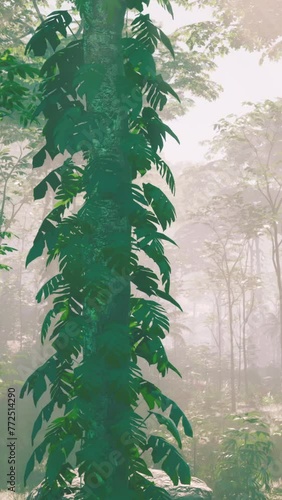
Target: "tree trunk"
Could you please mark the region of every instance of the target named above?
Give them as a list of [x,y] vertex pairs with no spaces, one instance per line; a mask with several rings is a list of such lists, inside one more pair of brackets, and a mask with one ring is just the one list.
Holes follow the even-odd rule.
[[279,246],[278,235],[278,228],[276,222],[274,222],[273,227],[273,262],[275,270],[277,282],[278,289],[279,309],[279,319],[280,341],[280,353],[281,373],[282,371],[282,286],[281,267]]
[[[130,347],[129,337],[130,287],[129,272],[131,227],[129,223],[128,214],[131,198],[131,179],[130,168],[122,152],[122,141],[128,132],[127,115],[122,105],[121,84],[123,76],[123,62],[121,40],[126,8],[122,1],[115,3],[114,12],[110,11],[105,7],[111,3],[104,0],[85,0],[82,14],[84,26],[84,61],[86,65],[100,65],[104,73],[102,85],[95,95],[87,100],[87,111],[91,126],[91,142],[85,170],[85,181],[86,189],[85,204],[79,212],[82,217],[91,224],[91,235],[85,251],[85,257],[92,287],[84,307],[85,330],[84,351],[84,379],[86,394],[89,400],[85,412],[88,425],[81,454],[86,461],[85,490],[91,500],[95,498],[109,500],[130,498],[128,491],[128,469],[129,465],[128,444],[130,408],[129,385]],[[126,257],[123,261],[119,258],[121,254]]]
[[258,235],[255,239],[256,257],[256,273],[260,278],[261,276],[261,255],[260,246],[259,242],[260,242]]
[[194,435],[192,443],[193,449],[193,475],[196,476],[197,474],[197,437],[195,436]]
[[249,242],[250,256],[250,274],[253,275],[254,273],[254,241],[253,239]]
[[234,348],[234,342],[233,319],[233,307],[231,293],[231,288],[230,283],[227,283],[228,295],[228,309],[229,321],[230,343],[230,372],[231,394],[231,408],[232,412],[236,412],[236,398],[235,377],[235,371]]
[[239,333],[238,350],[238,393],[240,393],[241,387],[241,375],[242,355],[242,337],[241,314],[240,305],[239,303],[238,312],[238,329]]
[[246,403],[248,400],[249,391],[248,382],[248,377],[247,356],[247,349],[246,328],[247,321],[246,314],[246,293],[244,288],[243,287],[242,296],[243,318],[242,342],[243,352],[244,375],[244,379],[245,391]]
[[221,400],[222,390],[222,310],[220,292],[219,293],[216,297],[217,322],[218,338],[218,352],[219,372],[219,390],[220,398]]

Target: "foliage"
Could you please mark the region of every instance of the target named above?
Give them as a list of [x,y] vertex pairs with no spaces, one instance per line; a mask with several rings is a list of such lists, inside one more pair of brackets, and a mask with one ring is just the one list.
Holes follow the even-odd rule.
[[[177,139],[174,133],[157,115],[166,103],[166,94],[177,96],[171,87],[157,74],[153,54],[160,41],[173,54],[172,46],[162,31],[154,26],[148,15],[142,15],[143,6],[137,1],[139,11],[132,23],[132,35],[122,40],[126,81],[121,82],[129,129],[122,139],[122,151],[130,168],[132,180],[130,200],[118,176],[119,168],[116,158],[102,159],[102,170],[96,167],[91,174],[92,135],[96,130],[91,113],[86,111],[83,101],[94,102],[105,82],[107,68],[97,64],[84,64],[83,44],[80,39],[68,41],[68,30],[72,17],[65,11],[55,11],[44,20],[28,43],[27,51],[42,57],[51,46],[54,52],[42,65],[40,91],[43,98],[34,116],[43,113],[46,121],[43,131],[46,143],[33,159],[34,168],[42,167],[48,154],[52,159],[67,151],[69,156],[34,189],[35,199],[43,199],[49,187],[54,191],[56,205],[42,222],[27,259],[27,264],[47,251],[47,265],[56,259],[60,271],[43,285],[37,296],[38,302],[53,297],[53,306],[48,312],[42,326],[42,342],[50,331],[54,354],[28,378],[20,394],[32,393],[36,405],[50,384],[50,402],[43,408],[34,424],[32,439],[36,437],[44,422],[49,422],[55,407],[63,409],[63,415],[50,423],[44,439],[36,448],[27,464],[25,482],[34,468],[35,460],[41,464],[46,451],[48,455],[43,493],[48,498],[67,492],[74,475],[69,456],[77,443],[85,443],[76,455],[76,464],[80,474],[95,474],[104,499],[107,483],[96,470],[92,462],[100,461],[104,443],[88,438],[92,423],[88,408],[106,385],[101,371],[111,387],[111,394],[127,400],[128,387],[125,364],[126,334],[130,340],[131,356],[129,377],[131,447],[122,446],[122,452],[129,464],[129,486],[135,498],[165,498],[165,492],[143,477],[149,472],[141,454],[150,449],[154,463],[162,462],[162,467],[174,483],[190,481],[190,469],[182,456],[172,444],[156,436],[146,434],[145,422],[136,412],[139,399],[143,398],[149,408],[148,417],[152,415],[167,428],[181,447],[178,427],[181,420],[186,436],[192,436],[192,429],[185,415],[176,404],[152,384],[144,380],[137,364],[139,357],[154,365],[163,377],[170,369],[179,372],[168,360],[162,341],[168,328],[168,320],[164,310],[157,302],[144,297],[158,297],[180,307],[170,294],[170,265],[164,253],[163,240],[174,242],[159,231],[159,225],[165,230],[175,218],[174,207],[160,188],[149,183],[139,184],[136,179],[154,166],[174,192],[174,179],[168,166],[159,156],[167,134]],[[105,318],[111,303],[125,286],[127,273],[131,282],[143,297],[131,298],[130,324],[124,327],[117,323],[104,324],[97,358],[87,352],[87,334],[95,316]],[[119,233],[107,234],[99,259],[93,258],[97,253],[93,244],[98,217],[105,201],[114,198],[132,227],[130,255],[124,241]],[[139,261],[141,253],[152,260],[158,268],[158,274]],[[75,199],[82,195],[85,199],[76,212],[69,215],[67,211]],[[125,415],[121,412],[117,425],[127,431]],[[152,411],[155,407],[164,411],[171,408],[168,418]],[[82,153],[84,165],[80,166],[74,159],[74,153]],[[93,218],[93,195],[98,191],[96,211]],[[86,483],[77,497],[86,493],[90,486]],[[169,2],[162,2],[167,9],[171,10]],[[146,97],[147,103],[142,105],[142,94]],[[120,446],[114,433],[113,442]]]
[[[281,146],[281,98],[274,101],[267,100],[259,104],[246,103],[250,110],[245,114],[239,117],[233,115],[226,119],[222,119],[216,126],[216,135],[211,148],[211,154],[221,154],[221,159],[216,161],[214,165],[228,165],[233,192],[240,192],[241,202],[241,214],[237,218],[240,222],[241,231],[249,241],[253,239],[267,235],[271,243],[271,257],[277,285],[279,304],[280,341],[280,358],[282,362],[282,283],[280,258],[281,234],[281,205],[282,201],[281,192],[282,185],[280,164]],[[236,170],[236,177],[233,175]]]
[[222,450],[217,466],[217,477],[215,489],[215,494],[222,499],[241,499],[245,498],[258,499],[267,499],[266,495],[270,490],[270,478],[269,469],[272,462],[272,452],[273,446],[267,425],[260,418],[252,414],[243,415],[233,417],[234,422],[241,424],[241,428],[232,428],[228,430],[223,438],[221,446]]
[[[194,473],[212,482],[219,436],[222,431],[221,413],[228,412],[229,396],[228,369],[225,357],[228,349],[226,299],[216,268],[205,277],[202,272],[222,245],[224,232],[229,231],[231,218],[238,238],[246,237],[246,247],[255,268],[257,255],[267,259],[267,243],[263,235],[279,217],[270,213],[256,191],[259,184],[264,188],[262,171],[255,166],[256,154],[252,145],[262,147],[261,141],[267,127],[271,130],[278,103],[254,109],[251,121],[237,120],[234,127],[225,120],[219,124],[213,150],[225,155],[222,161],[213,160],[209,164],[190,167],[185,170],[179,186],[185,193],[177,211],[184,218],[176,239],[183,245],[183,256],[176,250],[168,259],[179,264],[178,276],[192,277],[189,290],[184,290],[177,279],[177,296],[189,296],[189,311],[174,342],[183,354],[185,333],[190,325],[189,341],[196,342],[199,337],[219,341],[218,322],[222,322],[224,371],[217,353],[201,350],[193,366],[191,360],[197,349],[194,345],[180,361],[176,350],[171,356],[166,353],[163,342],[169,327],[165,312],[159,302],[164,297],[173,304],[170,279],[170,265],[163,248],[174,242],[160,231],[175,220],[175,209],[159,189],[158,172],[165,178],[171,192],[175,192],[174,176],[160,155],[167,134],[173,134],[159,118],[174,118],[181,106],[176,94],[190,106],[193,94],[215,99],[219,89],[209,80],[209,72],[214,69],[213,57],[243,43],[251,48],[246,27],[248,4],[239,12],[236,8],[240,1],[232,2],[232,20],[218,11],[215,22],[199,23],[180,30],[171,39],[173,47],[160,29],[143,12],[143,1],[126,0],[131,12],[122,40],[126,79],[120,82],[125,91],[123,103],[129,122],[131,134],[123,142],[123,152],[130,163],[133,181],[130,217],[133,233],[130,272],[136,296],[131,298],[131,328],[130,335],[132,362],[131,389],[148,408],[147,431],[137,415],[132,428],[141,432],[134,437],[141,460],[134,456],[131,470],[132,486],[145,490],[148,498],[152,489],[138,474],[146,470],[142,459],[166,453],[164,468],[172,474],[172,467],[181,468],[178,455],[158,437],[165,438],[169,444],[183,442],[183,452]],[[85,393],[74,401],[78,383],[72,393],[75,378],[85,381],[90,371],[72,369],[82,361],[81,337],[85,323],[83,310],[87,294],[98,298],[100,310],[116,290],[102,281],[98,267],[91,272],[83,250],[93,244],[94,224],[89,223],[93,215],[81,203],[91,179],[85,173],[93,124],[88,121],[85,102],[96,98],[103,86],[105,74],[103,67],[84,64],[80,19],[70,22],[67,11],[53,13],[44,24],[42,14],[37,18],[43,23],[36,32],[37,44],[32,46],[39,55],[33,60],[33,49],[24,57],[21,48],[13,49],[14,57],[6,52],[1,59],[3,99],[2,115],[4,119],[2,143],[6,146],[18,133],[18,118],[29,119],[37,102],[30,102],[30,91],[37,82],[38,72],[28,75],[29,68],[41,66],[41,104],[33,116],[37,120],[44,114],[46,146],[32,141],[36,126],[22,132],[29,139],[29,149],[42,149],[34,160],[34,166],[50,167],[50,152],[55,162],[35,188],[36,210],[45,196],[45,216],[54,192],[56,205],[43,222],[28,260],[47,254],[49,269],[48,281],[40,287],[36,300],[44,302],[47,314],[42,326],[41,341],[54,342],[55,354],[29,381],[30,392],[39,407],[41,391],[53,383],[52,404],[40,408],[32,433],[35,440],[40,429],[44,432],[52,417],[56,423],[44,443],[38,446],[33,457],[41,459],[40,468],[44,467],[43,451],[52,458],[48,467],[48,477],[53,479],[58,469],[53,469],[53,457],[60,465],[63,458],[74,468],[74,451],[88,422],[83,417]],[[270,306],[258,302],[257,282],[247,277],[247,292],[256,295],[255,304],[261,304],[258,322],[247,324],[247,339],[255,332],[258,346],[263,336],[274,347],[279,319],[272,287],[269,296]],[[3,183],[11,178],[4,217],[4,230],[13,223],[14,201],[23,190],[23,181],[30,156],[19,159],[3,149]],[[196,227],[189,220],[182,204],[188,200],[191,209],[207,203],[206,217],[217,217],[220,236],[215,243],[206,245],[204,254],[201,246],[207,234],[207,226]],[[242,346],[241,284],[245,279],[239,265],[233,275],[235,346],[239,353]],[[105,252],[114,277],[126,267],[122,243],[117,238]],[[114,366],[121,351],[122,335],[111,329],[106,334],[105,358]],[[23,45],[24,25],[19,22],[32,13],[31,2],[18,3],[9,19],[20,35],[19,46]],[[184,398],[187,402],[187,409],[196,436],[190,448],[179,425],[183,418],[177,418]],[[249,383],[262,384],[256,399],[266,397],[271,384],[259,369],[248,366]],[[134,365],[141,359],[156,368],[156,385],[147,382]],[[277,196],[279,187],[275,162],[280,160],[278,139],[269,172],[272,192]],[[3,308],[14,306],[21,278],[13,273],[14,289],[2,295]],[[45,493],[53,498],[59,481],[69,483],[73,473],[62,467],[54,491]],[[235,372],[238,403],[242,405],[240,357]],[[97,180],[109,194],[114,192],[114,183],[108,176]],[[71,430],[77,439],[74,449],[66,456],[73,441],[65,442],[65,434]],[[183,395],[178,396],[179,384],[179,364],[184,377]],[[156,177],[141,183],[141,177],[154,169]],[[250,342],[247,347],[249,363],[256,354]],[[55,438],[63,442],[64,458],[55,445]],[[12,330],[6,327],[6,331],[18,332],[18,309]],[[170,398],[161,398],[156,386],[163,387]],[[169,370],[173,372],[171,384],[162,378]],[[156,436],[150,441],[158,452],[146,447],[151,433]],[[197,278],[201,282],[198,297],[193,289]],[[29,288],[20,302],[28,301],[33,292]],[[231,261],[238,246],[228,245]],[[216,302],[219,296],[222,319],[217,316]],[[239,164],[244,169],[243,182],[238,178]],[[63,415],[67,398],[73,402],[68,405],[69,414]],[[27,32],[35,33],[33,16]],[[255,239],[262,243],[264,249],[255,250]],[[213,363],[211,368],[201,365],[203,359]],[[113,4],[109,0],[107,10],[111,18]],[[264,23],[257,23],[256,32],[262,32]],[[58,165],[59,153],[64,154],[64,163]],[[79,27],[75,38],[72,33],[75,22]],[[135,15],[136,22],[130,30],[131,15]],[[273,311],[273,322],[268,317],[268,306]],[[279,138],[279,111],[275,125]],[[259,48],[267,38],[254,41]],[[267,131],[265,143],[274,142]],[[170,328],[172,336],[178,328],[173,323]],[[62,350],[70,363],[63,364]],[[151,421],[161,425],[158,430],[151,426]],[[247,297],[246,312],[253,301]],[[266,264],[269,282],[273,277]],[[246,131],[251,145],[242,137]],[[4,44],[10,47],[10,33]],[[82,411],[78,418],[76,413],[81,404]],[[222,1],[212,7],[224,7]],[[5,36],[9,32],[5,18]],[[210,203],[212,194],[219,197]],[[194,299],[195,311],[190,315]],[[28,195],[27,190],[18,207]],[[182,42],[188,42],[184,52]],[[33,182],[27,178],[30,190]],[[248,38],[242,39],[243,29]],[[169,9],[169,2],[161,2]],[[260,158],[264,165],[264,151]],[[0,9],[6,10],[7,1]],[[186,431],[191,434],[186,421]]]
[[[12,236],[12,234],[6,231],[0,233],[0,242],[1,240],[0,249],[0,256],[7,255],[8,252],[12,252],[16,250],[16,249],[10,246],[6,243],[4,243],[3,244],[2,239],[7,238],[11,238]],[[0,263],[0,270],[2,269],[7,270],[11,269],[11,267],[7,265],[3,264]]]
[[[9,147],[14,137],[14,129],[17,128],[17,135],[19,135],[18,127],[19,123],[25,126],[29,121],[35,106],[36,98],[32,92],[31,81],[35,80],[39,73],[38,69],[34,66],[18,57],[14,56],[7,48],[0,56],[0,121],[5,120],[5,130],[2,126],[0,142],[1,146],[0,152],[1,168],[0,176],[1,182],[0,232],[0,242],[5,238],[11,238],[12,234],[8,230],[18,210],[15,208],[15,204],[11,199],[9,189],[12,181],[15,185],[13,190],[14,194],[18,194],[17,189],[21,183],[21,176],[25,173],[24,170],[28,164],[28,153],[21,152],[18,156],[12,155]],[[16,250],[5,243],[1,243],[0,248],[0,256]],[[6,211],[7,201],[12,207],[9,218]],[[0,269],[10,270],[11,266],[0,263]],[[26,139],[29,134],[25,134]]]
[[8,49],[0,55],[0,91],[1,95],[0,106],[0,119],[12,113],[18,112],[23,123],[26,124],[31,115],[31,110],[33,109],[34,105],[31,99],[29,88],[22,82],[28,78],[33,79],[39,72],[36,67],[33,66],[12,55]]
[[225,53],[230,47],[237,49],[242,47],[251,51],[264,49],[264,55],[277,60],[281,55],[281,25],[279,21],[281,14],[281,5],[280,0],[271,0],[266,3],[262,0],[254,0],[250,3],[243,0],[218,0],[176,0],[178,4],[182,5],[189,9],[194,6],[202,8],[212,8],[213,20],[199,23],[187,29],[188,38],[188,42],[193,46],[198,44],[208,51]]

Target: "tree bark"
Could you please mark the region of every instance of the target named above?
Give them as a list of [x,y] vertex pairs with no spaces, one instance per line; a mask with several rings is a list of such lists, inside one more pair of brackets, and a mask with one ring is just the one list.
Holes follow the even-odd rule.
[[[126,8],[123,1],[115,3],[115,12],[109,12],[106,7],[110,3],[103,0],[85,0],[82,15],[84,27],[84,64],[89,65],[99,65],[103,70],[103,82],[98,92],[87,101],[87,111],[91,126],[90,146],[85,171],[85,184],[86,188],[85,203],[79,213],[91,226],[91,233],[89,243],[85,249],[86,271],[89,275],[89,282],[93,284],[84,308],[85,331],[84,344],[84,381],[88,402],[85,416],[89,425],[86,433],[81,455],[88,458],[85,479],[85,489],[91,500],[95,498],[110,500],[116,499],[117,495],[125,500],[129,498],[128,485],[129,456],[128,451],[128,439],[130,424],[129,371],[130,363],[129,321],[130,291],[129,269],[131,229],[128,216],[131,199],[131,177],[130,168],[122,152],[122,141],[128,132],[127,115],[123,108],[120,86],[123,76],[123,61],[121,41]],[[117,259],[123,254],[123,264]]]

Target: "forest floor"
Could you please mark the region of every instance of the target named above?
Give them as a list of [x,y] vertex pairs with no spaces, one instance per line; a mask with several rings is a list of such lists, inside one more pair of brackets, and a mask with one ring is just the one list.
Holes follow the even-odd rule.
[[275,481],[274,486],[272,493],[269,496],[269,500],[282,500],[282,480],[280,480],[280,481],[276,483]]

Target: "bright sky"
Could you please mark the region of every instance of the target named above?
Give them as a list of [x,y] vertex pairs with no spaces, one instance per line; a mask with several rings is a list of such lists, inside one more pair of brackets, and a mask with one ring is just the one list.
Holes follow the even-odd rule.
[[[247,101],[257,102],[282,96],[282,61],[276,62],[267,61],[259,65],[260,54],[256,53],[249,53],[241,49],[223,58],[217,59],[218,69],[212,74],[212,78],[222,86],[224,90],[216,101],[210,103],[201,98],[195,99],[196,104],[187,115],[172,121],[169,124],[182,142],[179,147],[174,140],[168,139],[164,151],[165,159],[174,164],[178,161],[199,162],[204,159],[205,148],[198,143],[202,141],[213,137],[213,125],[221,118],[231,113],[239,114],[243,112],[242,102]],[[192,22],[210,19],[207,12],[199,11],[191,16],[191,12],[179,7],[174,8],[175,18],[174,22],[168,13],[155,3],[149,8],[152,15],[161,25],[167,35],[179,27]]]

